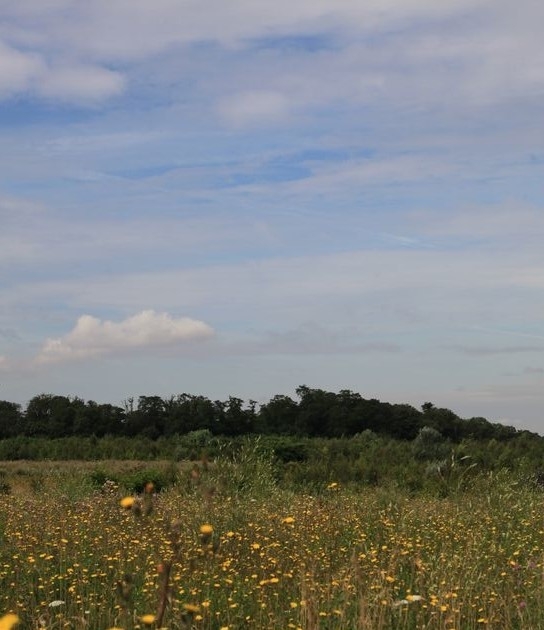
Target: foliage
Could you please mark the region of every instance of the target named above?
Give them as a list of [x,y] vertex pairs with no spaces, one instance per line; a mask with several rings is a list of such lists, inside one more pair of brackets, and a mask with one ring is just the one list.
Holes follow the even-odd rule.
[[302,385],[296,389],[298,401],[283,395],[274,396],[270,401],[259,406],[252,399],[247,403],[234,395],[223,401],[185,393],[167,398],[156,396],[141,396],[136,400],[128,398],[122,407],[109,404],[100,404],[75,397],[41,394],[31,399],[24,410],[18,404],[0,400],[0,439],[19,437],[48,438],[128,437],[155,440],[204,431],[213,436],[237,437],[251,434],[332,438],[351,437],[368,431],[400,440],[413,440],[423,427],[430,427],[455,444],[468,440],[494,440],[506,442],[522,438],[528,443],[541,448],[544,440],[536,434],[489,422],[483,418],[462,419],[450,410],[436,407],[431,403],[424,403],[421,412],[408,404],[392,404],[374,399],[365,399],[358,393],[346,390],[335,393]]
[[438,430],[429,426],[424,426],[419,432],[412,444],[412,448],[414,455],[417,459],[431,461],[439,461],[444,459],[451,451],[451,447],[448,442]]

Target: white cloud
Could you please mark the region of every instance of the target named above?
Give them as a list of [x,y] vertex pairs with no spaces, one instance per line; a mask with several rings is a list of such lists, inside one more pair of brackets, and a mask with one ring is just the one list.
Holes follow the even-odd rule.
[[64,63],[57,65],[48,64],[41,50],[37,52],[24,52],[6,44],[0,40],[0,98],[8,98],[21,93],[37,94],[48,99],[80,103],[98,102],[121,93],[125,87],[125,79],[120,73],[95,65],[76,62]]
[[[224,325],[257,329],[293,326],[302,321],[314,321],[317,316],[324,325],[344,326],[355,320],[382,336],[388,331],[424,329],[427,325],[464,327],[482,325],[508,327],[535,319],[544,304],[537,278],[542,276],[538,260],[526,260],[523,251],[504,252],[454,251],[375,250],[246,261],[139,273],[114,273],[90,276],[83,282],[70,279],[22,284],[5,291],[2,297],[7,309],[17,304],[38,304],[45,299],[66,304],[82,313],[105,308],[129,309],[134,312],[151,303],[161,310],[170,312],[185,309],[206,313],[206,318],[223,319]],[[528,310],[523,300],[505,300],[503,295],[531,290],[532,308]]]
[[443,0],[439,3],[426,0],[371,0],[363,3],[358,0],[277,0],[273,3],[262,0],[213,0],[180,2],[176,0],[98,0],[87,3],[57,0],[45,3],[41,0],[20,0],[8,2],[4,13],[13,20],[28,20],[28,27],[39,38],[39,28],[45,21],[48,29],[41,29],[42,40],[51,46],[78,50],[102,59],[135,59],[158,53],[178,44],[207,41],[217,41],[227,45],[234,45],[246,39],[280,34],[311,34],[331,27],[343,27],[358,31],[383,26],[400,19],[419,17],[446,17],[464,10],[488,4],[490,0]]
[[249,126],[263,122],[271,122],[280,121],[286,118],[289,112],[289,105],[288,100],[283,94],[273,91],[248,91],[230,97],[221,102],[219,106],[219,112],[227,121],[237,127],[244,126]]
[[[526,3],[526,11],[516,11],[515,29],[510,28],[511,16],[501,3],[488,0],[402,0],[360,2],[356,0],[278,0],[273,4],[257,0],[212,0],[181,2],[174,0],[97,0],[86,4],[72,0],[21,0],[4,6],[5,26],[0,28],[15,63],[7,64],[9,92],[19,91],[27,87],[37,59],[67,65],[69,70],[43,70],[41,94],[84,100],[89,95],[96,100],[120,93],[124,86],[124,77],[108,68],[123,61],[123,71],[132,72],[131,65],[173,53],[165,81],[171,84],[191,70],[189,45],[213,42],[223,49],[219,75],[232,87],[218,92],[219,112],[239,124],[238,111],[252,105],[274,120],[286,113],[285,93],[292,103],[324,101],[334,103],[345,98],[366,100],[376,92],[387,102],[401,97],[405,104],[415,99],[445,103],[460,99],[483,103],[517,93],[540,90],[544,82],[542,48],[535,24],[539,24],[542,10],[537,3]],[[251,46],[258,38],[321,36],[334,36],[335,44],[328,54],[317,59],[303,50],[283,56],[251,54],[246,57],[245,78],[229,67],[229,54]],[[206,71],[206,90],[214,90],[213,81],[221,82],[215,69]],[[239,96],[223,101],[234,85],[240,90]],[[429,20],[439,32],[429,36]],[[469,10],[477,15],[469,22]],[[369,32],[373,35],[371,43],[366,42]],[[264,84],[269,91],[260,93]]]
[[24,53],[4,44],[1,40],[0,43],[0,97],[9,97],[15,94],[28,90],[36,76],[44,71],[45,65],[39,55],[32,53]]
[[36,359],[36,363],[53,363],[100,356],[128,350],[163,347],[211,337],[214,330],[204,322],[183,317],[175,318],[167,313],[157,313],[152,310],[146,310],[119,322],[99,319],[90,315],[84,315],[79,318],[74,329],[63,337],[47,339]]
[[257,220],[242,221],[226,216],[215,220],[209,217],[165,217],[160,214],[147,217],[123,218],[98,218],[92,215],[83,220],[71,221],[56,210],[28,202],[22,199],[0,197],[0,261],[0,265],[39,265],[43,268],[58,265],[72,265],[76,260],[81,269],[89,263],[103,261],[111,256],[129,259],[135,255],[142,262],[149,256],[174,255],[178,256],[181,249],[186,259],[209,252],[215,253],[229,251],[259,243],[265,247],[271,239],[266,225]]
[[543,208],[518,201],[506,201],[500,204],[482,206],[470,205],[466,207],[457,209],[455,213],[438,213],[431,211],[421,211],[410,214],[409,218],[420,232],[427,235],[485,239],[491,240],[497,243],[504,239],[512,242],[514,238],[529,239],[537,238],[541,241],[544,234],[544,215]]
[[44,97],[57,100],[73,102],[97,102],[117,95],[123,92],[125,85],[125,79],[121,74],[102,67],[78,64],[51,68],[40,77],[37,90]]

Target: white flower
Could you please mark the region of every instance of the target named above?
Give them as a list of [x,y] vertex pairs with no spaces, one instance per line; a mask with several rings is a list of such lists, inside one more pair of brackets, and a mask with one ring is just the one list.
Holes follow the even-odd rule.
[[65,604],[65,601],[61,600],[55,600],[51,602],[50,602],[48,606],[51,608],[55,608]]
[[398,600],[393,603],[393,606],[397,607],[405,605],[408,605],[414,602],[420,601],[424,598],[420,595],[416,595],[408,594],[405,599]]

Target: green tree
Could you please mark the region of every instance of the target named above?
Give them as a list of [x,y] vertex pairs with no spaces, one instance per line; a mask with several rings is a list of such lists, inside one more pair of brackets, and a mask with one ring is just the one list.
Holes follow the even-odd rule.
[[25,414],[25,433],[30,436],[40,436],[52,438],[65,437],[73,434],[76,410],[85,404],[81,399],[49,394],[41,394],[32,398],[28,403]]
[[120,435],[124,428],[124,421],[125,417],[124,410],[120,407],[109,404],[99,404],[91,400],[84,405],[77,408],[74,421],[74,434],[78,436],[92,436],[101,437],[105,435]]
[[258,413],[257,422],[257,428],[258,432],[268,434],[288,435],[295,433],[299,409],[298,405],[293,399],[288,396],[282,395],[275,395],[268,403],[261,405]]
[[160,396],[139,396],[136,410],[132,410],[126,415],[125,432],[130,436],[134,436],[139,435],[155,439],[162,435],[165,429],[166,413],[166,407],[165,402]]
[[0,439],[2,439],[16,436],[23,429],[23,416],[20,404],[18,404],[6,401],[0,401]]

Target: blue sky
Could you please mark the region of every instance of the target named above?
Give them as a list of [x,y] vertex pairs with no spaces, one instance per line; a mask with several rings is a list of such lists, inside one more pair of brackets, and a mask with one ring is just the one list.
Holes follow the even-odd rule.
[[0,12],[0,399],[24,403],[38,393],[51,392],[116,403],[141,394],[200,393],[217,399],[233,395],[265,401],[276,393],[291,394],[300,383],[332,390],[347,388],[381,400],[447,406],[464,417],[479,416],[544,432],[544,178],[544,53],[540,32],[544,7],[532,0],[513,4],[502,0],[303,0],[293,1],[221,0],[4,0]]

